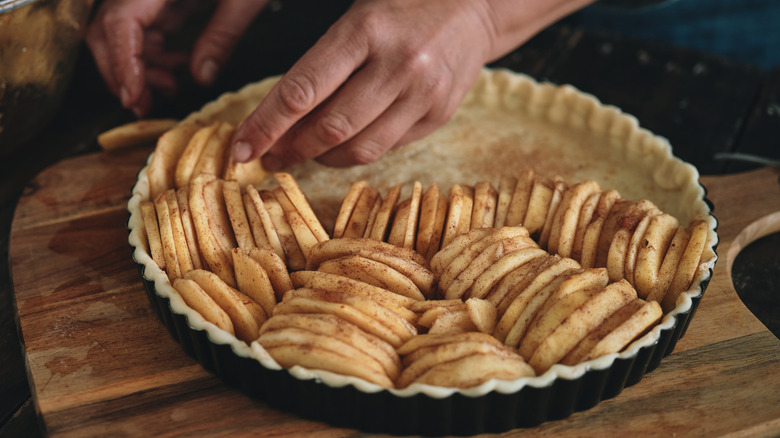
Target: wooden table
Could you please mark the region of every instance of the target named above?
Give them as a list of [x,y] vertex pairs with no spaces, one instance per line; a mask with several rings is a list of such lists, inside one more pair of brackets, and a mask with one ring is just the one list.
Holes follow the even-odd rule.
[[[118,153],[98,153],[64,161],[41,173],[19,203],[12,230],[11,257],[18,310],[36,402],[48,431],[54,435],[134,434],[241,433],[293,435],[305,430],[325,436],[346,436],[355,432],[297,418],[251,399],[223,384],[182,351],[158,320],[147,300],[135,266],[130,258],[123,226],[127,190],[150,150],[142,149]],[[751,208],[748,215],[739,207],[722,209],[720,232],[723,258],[686,334],[670,357],[635,386],[627,388],[618,397],[572,417],[516,432],[606,436],[612,431],[638,435],[655,429],[662,434],[775,433],[780,429],[780,342],[745,308],[732,287],[728,270],[734,247],[744,240],[745,227],[774,212],[776,217],[758,224],[759,229],[780,228],[780,188],[776,183],[780,170],[764,169],[745,174],[702,178],[715,205],[742,205]]]
[[[28,143],[43,150],[39,153],[26,149],[2,165],[3,225],[13,229],[9,242],[14,281],[2,276],[2,350],[3,355],[2,420],[9,418],[0,432],[30,435],[42,424],[51,435],[210,433],[258,432],[282,435],[306,433],[327,436],[346,436],[356,431],[332,428],[272,409],[222,384],[181,351],[156,319],[144,295],[126,244],[124,204],[137,171],[150,151],[144,148],[115,153],[83,153],[95,151],[94,134],[129,117],[105,92],[89,92],[96,77],[90,63],[83,62],[69,99],[70,107],[56,118],[48,131]],[[660,367],[617,397],[572,417],[519,432],[524,434],[551,433],[566,435],[611,433],[705,435],[732,433],[777,435],[780,431],[780,341],[743,306],[730,283],[730,263],[748,225],[780,209],[777,170],[764,169],[742,175],[718,176],[741,168],[711,159],[714,151],[777,153],[776,140],[780,125],[770,109],[777,105],[780,75],[694,52],[554,27],[497,64],[559,83],[569,83],[635,115],[643,126],[670,139],[677,154],[699,166],[721,222],[720,258],[715,276],[686,335]],[[15,341],[13,320],[18,317],[25,347],[23,357]],[[43,167],[50,167],[29,182],[13,217],[14,201],[22,185]],[[33,384],[32,399],[27,391],[22,358],[26,358]],[[770,232],[777,219],[755,225],[754,231]],[[161,111],[176,114],[190,109],[183,102]]]

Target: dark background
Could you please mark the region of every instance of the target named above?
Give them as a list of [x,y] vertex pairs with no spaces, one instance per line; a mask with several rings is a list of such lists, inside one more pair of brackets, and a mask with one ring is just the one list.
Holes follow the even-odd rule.
[[[757,165],[716,160],[714,153],[736,151],[780,158],[780,69],[767,70],[753,64],[702,51],[581,28],[568,21],[552,27],[493,65],[529,74],[539,80],[568,83],[636,116],[642,126],[669,139],[677,156],[696,165],[702,174],[713,175],[749,170]],[[27,141],[13,155],[0,158],[0,266],[0,379],[0,437],[41,435],[26,375],[22,342],[18,332],[8,254],[9,235],[16,202],[24,192],[26,183],[43,169],[67,157],[100,151],[95,139],[100,132],[135,119],[131,113],[121,109],[115,98],[107,92],[86,48],[83,48],[61,110],[42,131]],[[161,100],[150,117],[182,117],[223,93],[270,75],[284,73],[348,6],[346,1],[333,2],[304,1],[274,2],[257,20],[215,86],[206,90],[187,84],[177,99]],[[780,337],[780,309],[777,289],[780,281],[780,233],[752,243],[737,259],[734,268],[734,284],[746,304],[776,335]]]

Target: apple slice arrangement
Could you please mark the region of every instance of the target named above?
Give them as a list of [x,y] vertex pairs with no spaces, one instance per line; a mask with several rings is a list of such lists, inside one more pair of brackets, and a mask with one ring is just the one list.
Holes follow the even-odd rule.
[[[258,344],[283,368],[301,367],[356,377],[385,388],[404,388],[417,383],[454,388],[471,388],[492,379],[509,380],[544,374],[554,364],[573,365],[622,350],[646,333],[674,308],[679,295],[690,288],[709,240],[707,223],[695,221],[686,227],[648,201],[624,201],[615,190],[602,190],[594,180],[570,185],[560,178],[548,179],[529,169],[493,182],[451,186],[447,195],[434,183],[424,190],[421,183],[391,187],[384,196],[364,180],[353,183],[343,200],[332,233],[327,233],[291,174],[272,174],[279,187],[259,190],[250,182],[218,177],[203,168],[172,188],[159,189],[154,199],[140,202],[149,253],[187,305],[209,322],[248,344]],[[411,194],[401,199],[405,188]]]

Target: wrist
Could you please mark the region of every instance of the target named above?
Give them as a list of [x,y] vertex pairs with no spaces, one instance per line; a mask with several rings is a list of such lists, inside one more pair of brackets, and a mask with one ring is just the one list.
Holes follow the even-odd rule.
[[566,16],[595,1],[596,0],[482,0],[484,15],[485,26],[490,34],[491,47],[488,62],[497,59],[518,47],[545,28]]

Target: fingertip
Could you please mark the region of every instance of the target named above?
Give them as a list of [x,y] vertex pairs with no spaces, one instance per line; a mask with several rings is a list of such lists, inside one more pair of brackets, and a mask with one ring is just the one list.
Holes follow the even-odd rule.
[[122,106],[126,108],[130,108],[132,105],[130,94],[127,88],[123,85],[124,86],[120,86],[119,93],[120,100],[122,104]]
[[252,147],[248,142],[244,141],[236,141],[232,146],[231,154],[234,160],[241,163],[246,162],[251,158],[253,152]]
[[267,0],[256,1],[233,0],[219,2],[205,27],[193,46],[192,57],[194,62],[191,66],[192,74],[201,85],[208,86],[214,82],[219,72],[220,67],[226,62],[249,26],[256,16],[267,5]]
[[144,89],[138,99],[128,108],[139,118],[142,118],[149,113],[152,107],[153,101],[152,94],[150,90]]
[[212,58],[207,58],[201,62],[200,66],[198,69],[198,80],[201,85],[208,86],[212,85],[216,79],[219,68],[218,63]]

